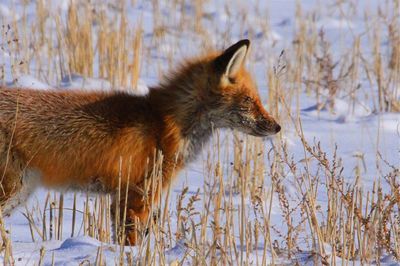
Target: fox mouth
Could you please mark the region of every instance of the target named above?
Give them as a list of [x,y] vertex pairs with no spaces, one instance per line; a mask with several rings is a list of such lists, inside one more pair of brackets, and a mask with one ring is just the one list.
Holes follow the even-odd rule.
[[274,129],[261,127],[261,126],[256,125],[253,127],[248,127],[244,128],[240,129],[242,130],[238,129],[244,133],[257,137],[266,137],[277,134],[280,130],[281,128],[278,124]]
[[[256,120],[250,119],[247,117],[239,116],[237,120],[233,120],[232,118],[228,120],[230,125],[228,127],[233,128],[231,129],[236,129],[244,133],[258,137],[265,137],[273,135],[277,133],[281,130],[281,126],[277,123],[275,121],[265,120]],[[238,124],[239,120],[240,122],[238,127]]]
[[270,127],[265,127],[259,124],[256,125],[252,133],[252,135],[260,137],[265,137],[276,134],[281,130],[281,126],[280,125],[276,123],[272,128]]
[[250,133],[252,135],[258,137],[266,137],[276,134],[276,133],[268,131],[254,130],[254,131]]

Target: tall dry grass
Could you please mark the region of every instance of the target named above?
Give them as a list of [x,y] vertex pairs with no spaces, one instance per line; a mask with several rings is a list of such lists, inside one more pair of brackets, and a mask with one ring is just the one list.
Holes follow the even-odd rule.
[[[124,221],[111,221],[111,211],[126,213],[123,209],[110,210],[110,195],[86,196],[83,209],[78,209],[75,194],[72,206],[66,206],[63,193],[49,192],[45,201],[25,211],[24,215],[29,222],[32,241],[62,240],[66,227],[71,227],[71,237],[82,234],[110,244],[115,235],[119,248],[118,264],[156,265],[169,263],[164,251],[174,247],[184,248],[184,255],[172,263],[177,266],[189,261],[195,265],[261,265],[287,263],[299,263],[297,253],[307,251],[308,259],[323,265],[349,264],[357,260],[364,264],[379,262],[382,254],[392,254],[396,260],[400,260],[398,207],[400,208],[399,167],[388,163],[380,154],[376,154],[378,165],[384,164],[392,170],[375,177],[373,190],[364,190],[360,184],[365,166],[363,154],[358,154],[359,164],[355,166],[355,178],[351,183],[343,177],[343,163],[335,148],[332,154],[318,142],[310,143],[305,138],[300,117],[300,95],[304,92],[313,97],[320,111],[326,107],[333,111],[337,97],[346,97],[353,106],[363,95],[373,102],[374,112],[399,112],[400,61],[399,28],[399,0],[381,2],[379,11],[365,10],[364,32],[360,34],[352,33],[352,44],[342,47],[339,58],[332,49],[332,44],[316,24],[317,10],[305,11],[299,1],[296,9],[293,41],[282,54],[276,52],[276,43],[271,43],[264,58],[276,58],[264,67],[269,90],[267,97],[269,111],[284,124],[283,131],[272,143],[237,133],[216,132],[202,159],[204,184],[196,191],[191,191],[186,186],[178,188],[181,192],[175,197],[170,184],[168,190],[158,198],[147,199],[158,219],[150,218],[140,230],[145,231],[136,250],[122,249],[124,241]],[[16,81],[21,74],[30,74],[56,86],[61,79],[75,73],[90,77],[100,77],[109,80],[114,88],[136,89],[141,72],[161,76],[179,59],[180,39],[187,38],[212,47],[209,41],[211,33],[221,43],[228,44],[234,37],[228,26],[226,30],[207,28],[209,18],[201,1],[193,1],[194,14],[187,14],[186,1],[151,1],[153,16],[153,34],[149,37],[143,33],[142,22],[132,25],[128,23],[127,5],[135,5],[137,1],[103,2],[72,1],[65,18],[53,13],[42,0],[36,2],[36,16],[33,24],[29,26],[25,16],[2,27],[2,42],[0,47],[9,57],[11,68],[11,78]],[[1,250],[5,264],[13,264],[12,245],[4,221],[0,218]],[[295,160],[285,140],[285,128],[292,128],[303,149],[302,160]],[[337,1],[329,8],[350,21],[356,0]],[[162,164],[158,162],[144,191],[153,196],[159,184]],[[252,25],[251,19],[245,9],[239,13],[242,25]],[[282,224],[275,224],[271,217],[273,208],[280,211]],[[96,266],[104,263],[103,250],[99,248],[96,257]],[[167,6],[171,13],[180,16],[165,17],[160,15],[162,7]],[[230,5],[225,6],[229,22],[236,23]],[[316,200],[318,193],[323,193],[327,200],[325,207]],[[5,67],[0,65],[0,81],[5,84]],[[72,223],[64,222],[65,212],[72,212]],[[257,62],[256,53],[261,47],[255,47],[249,61]],[[366,39],[371,55],[360,48]],[[267,20],[262,26],[264,32],[269,34],[270,26]],[[121,186],[116,195],[120,198],[127,191]],[[381,42],[387,39],[389,52],[384,51]],[[39,266],[47,251],[41,249]],[[176,201],[176,209],[170,209],[169,201]],[[365,77],[369,86],[363,86],[359,81]],[[347,14],[344,6],[352,6]]]

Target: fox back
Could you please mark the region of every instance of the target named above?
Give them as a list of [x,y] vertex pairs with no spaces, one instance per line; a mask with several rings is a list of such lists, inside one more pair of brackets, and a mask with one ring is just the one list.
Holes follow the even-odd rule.
[[110,181],[102,180],[105,187],[114,186],[115,175],[119,170],[119,158],[126,159],[130,156],[136,167],[131,167],[132,178],[143,175],[143,170],[138,166],[144,165],[155,147],[156,133],[159,129],[154,127],[157,119],[153,114],[147,100],[121,93],[88,93],[77,91],[41,91],[18,89],[1,89],[0,94],[0,128],[8,137],[7,141],[22,160],[26,163],[26,167],[36,169],[40,171],[45,184],[51,186],[80,185],[84,186],[96,181],[100,178],[109,177]]

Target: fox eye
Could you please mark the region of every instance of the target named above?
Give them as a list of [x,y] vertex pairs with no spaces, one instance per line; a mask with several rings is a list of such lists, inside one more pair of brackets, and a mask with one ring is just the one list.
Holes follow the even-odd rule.
[[251,104],[253,100],[252,99],[251,97],[247,96],[245,96],[244,101],[245,104]]
[[246,112],[250,111],[253,101],[252,97],[246,96],[242,98],[242,101],[240,105],[241,106],[240,109],[242,111],[246,111]]

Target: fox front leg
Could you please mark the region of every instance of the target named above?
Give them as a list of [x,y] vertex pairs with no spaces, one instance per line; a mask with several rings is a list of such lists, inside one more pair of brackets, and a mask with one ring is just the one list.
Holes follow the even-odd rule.
[[[120,197],[119,202],[115,194],[112,206],[112,216],[114,227],[114,240],[119,243],[124,242],[125,245],[137,245],[143,238],[146,234],[149,221],[149,216],[151,208],[151,204],[145,198],[142,193],[134,191],[128,191],[128,199],[124,196]],[[118,201],[120,205],[116,205]]]

